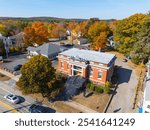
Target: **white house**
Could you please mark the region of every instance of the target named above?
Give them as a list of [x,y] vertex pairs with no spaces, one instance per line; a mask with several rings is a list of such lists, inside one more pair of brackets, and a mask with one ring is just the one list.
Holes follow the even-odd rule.
[[28,47],[27,49],[29,56],[42,55],[52,60],[53,59],[55,59],[58,55],[58,53],[62,52],[68,49],[65,47],[64,47],[50,43],[46,43],[38,47]]
[[77,45],[87,44],[87,39],[85,38],[80,38],[73,40],[73,44],[79,44]]
[[109,44],[109,46],[114,47],[115,45],[114,41],[113,36],[111,36],[108,38]]
[[150,59],[149,62],[147,65],[148,70],[147,73],[145,83],[144,97],[143,102],[143,113],[150,113]]

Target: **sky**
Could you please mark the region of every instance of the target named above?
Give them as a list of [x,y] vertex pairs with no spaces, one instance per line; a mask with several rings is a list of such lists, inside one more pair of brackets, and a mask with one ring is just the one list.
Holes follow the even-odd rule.
[[100,19],[122,19],[127,17],[136,13],[148,13],[149,10],[150,12],[150,0],[0,0],[0,17],[22,17],[47,16],[51,17],[68,18],[91,18],[96,17]]

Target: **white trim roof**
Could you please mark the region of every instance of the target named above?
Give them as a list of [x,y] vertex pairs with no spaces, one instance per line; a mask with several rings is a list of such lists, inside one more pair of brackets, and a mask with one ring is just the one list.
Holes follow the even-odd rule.
[[115,54],[111,54],[100,52],[93,51],[89,50],[82,50],[75,48],[68,50],[61,53],[60,54],[65,56],[79,58],[86,59],[84,60],[96,62],[104,64],[109,64],[112,60],[116,58],[116,55]]

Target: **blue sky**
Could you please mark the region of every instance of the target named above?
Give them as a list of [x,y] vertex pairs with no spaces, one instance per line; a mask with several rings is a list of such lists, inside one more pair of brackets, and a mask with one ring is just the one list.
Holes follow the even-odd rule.
[[109,18],[121,19],[129,16],[136,13],[147,13],[150,9],[150,0],[0,0],[0,16],[22,17],[43,16],[59,17],[64,18],[86,18],[97,17],[101,19],[111,19]]

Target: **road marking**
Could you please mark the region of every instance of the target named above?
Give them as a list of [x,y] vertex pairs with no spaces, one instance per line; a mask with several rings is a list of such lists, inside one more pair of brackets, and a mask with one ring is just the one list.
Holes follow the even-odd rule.
[[14,108],[7,104],[1,101],[0,102],[1,106],[2,105],[11,111],[15,113],[18,113],[18,111],[14,109]]
[[[2,89],[4,91],[9,93],[10,94],[14,94],[12,92],[7,90],[7,89],[2,88],[4,87],[0,87],[0,89]],[[31,104],[30,102],[26,101],[25,100],[26,103]],[[7,85],[5,83],[2,84]],[[14,92],[15,92],[15,91],[14,90]]]

